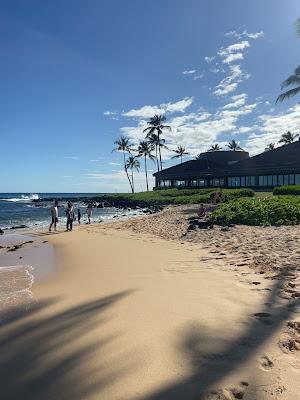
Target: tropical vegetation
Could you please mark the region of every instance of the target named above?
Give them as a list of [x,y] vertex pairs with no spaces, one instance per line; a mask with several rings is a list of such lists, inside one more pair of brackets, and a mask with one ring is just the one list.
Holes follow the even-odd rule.
[[287,185],[286,186],[282,186],[276,187],[273,189],[273,194],[276,195],[295,195],[300,196],[300,185],[295,185],[291,186]]
[[235,140],[234,139],[230,141],[226,146],[227,147],[232,151],[236,151],[243,150]]
[[217,209],[213,211],[209,218],[210,222],[215,224],[226,225],[230,224],[261,225],[267,226],[270,225],[291,225],[300,223],[300,197],[294,196],[274,196],[269,198],[239,198],[220,205]]
[[[282,102],[287,99],[291,98],[300,93],[300,65],[298,65],[296,69],[294,71],[287,79],[282,82],[281,86],[281,90],[283,90],[290,87],[291,88],[287,90],[280,94],[277,98],[276,103],[278,102]],[[300,18],[298,18],[296,22],[296,31],[298,36],[300,37]]]
[[220,144],[214,144],[216,145],[211,145],[210,149],[207,151],[212,152],[219,151],[223,148],[218,145]]
[[176,153],[175,155],[171,157],[172,159],[179,158],[180,158],[182,164],[182,159],[184,155],[189,155],[190,153],[185,150],[187,149],[183,146],[179,145],[176,150],[171,150]]
[[298,136],[299,138],[299,134],[294,134],[289,131],[285,132],[287,133],[282,134],[282,135],[278,143],[282,143],[286,145],[287,144],[291,144]]
[[138,150],[138,156],[140,157],[144,157],[144,166],[145,170],[146,186],[148,192],[149,190],[148,178],[147,163],[147,158],[154,161],[155,160],[155,156],[151,153],[154,151],[155,147],[155,145],[154,144],[149,142],[149,141],[144,140],[139,143]]

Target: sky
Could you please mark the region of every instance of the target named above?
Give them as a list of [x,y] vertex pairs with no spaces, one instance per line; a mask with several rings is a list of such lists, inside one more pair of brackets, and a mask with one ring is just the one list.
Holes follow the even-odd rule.
[[[300,132],[300,112],[299,97],[275,105],[280,89],[280,83],[290,75],[300,62],[300,40],[295,33],[295,21],[300,15],[300,0],[254,0],[250,1],[230,0],[85,0],[2,0],[0,12],[0,131],[1,147],[0,170],[0,192],[129,192],[129,187],[123,167],[122,154],[112,151],[116,139],[126,135],[135,146],[145,137],[143,131],[153,114],[164,114],[172,130],[163,134],[169,149],[163,153],[164,168],[180,162],[171,158],[177,145],[185,146],[190,154],[183,159],[188,161],[217,142],[224,150],[228,141],[234,139],[252,155],[262,152],[269,142],[277,143],[281,134],[289,130],[295,133]],[[142,164],[139,174],[135,174],[135,190],[145,190],[145,176]],[[155,163],[148,161],[149,174],[155,173]]]

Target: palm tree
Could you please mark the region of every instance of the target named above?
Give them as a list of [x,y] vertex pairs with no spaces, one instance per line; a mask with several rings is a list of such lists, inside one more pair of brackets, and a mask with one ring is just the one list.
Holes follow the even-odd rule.
[[146,183],[147,191],[149,191],[148,182],[147,163],[147,157],[152,160],[154,161],[155,160],[155,156],[151,153],[154,151],[155,147],[155,145],[150,143],[146,141],[142,141],[139,143],[138,150],[138,155],[139,157],[143,156],[144,157],[145,171]]
[[299,134],[294,134],[289,131],[283,134],[282,134],[281,138],[278,143],[283,143],[284,145],[291,144],[298,136],[299,138]]
[[177,149],[173,150],[172,151],[176,153],[173,157],[171,157],[172,159],[179,158],[181,159],[181,164],[182,162],[182,157],[185,155],[189,155],[190,153],[186,151],[186,148],[184,146],[178,145]]
[[[300,65],[298,65],[293,74],[288,77],[281,85],[281,90],[285,89],[284,88],[293,86],[295,86],[290,89],[284,92],[277,97],[276,102],[281,102],[294,96],[300,92]],[[300,37],[300,19],[299,17],[296,21],[296,31],[298,36]]]
[[227,147],[232,151],[234,151],[243,150],[235,140],[234,139],[230,141],[232,142],[230,142],[225,146]]
[[[158,173],[160,169],[159,166],[158,149],[158,148],[160,144],[158,140],[158,135],[154,133],[150,134],[152,135],[147,136],[147,140],[150,145],[154,145],[155,149],[156,156],[155,156],[157,164],[157,169]],[[162,140],[164,139],[160,139],[160,141]]]
[[216,145],[211,145],[211,148],[207,151],[211,152],[218,151],[222,149],[223,148],[218,145],[220,144],[214,144]]
[[171,129],[171,127],[162,123],[166,121],[166,117],[163,115],[155,115],[146,123],[150,126],[149,127],[145,128],[143,132],[147,132],[146,138],[148,138],[154,133],[158,134],[157,135],[157,139],[159,144],[158,147],[159,158],[160,164],[160,168],[162,171],[162,167],[161,148],[164,146],[160,146],[161,135],[162,135],[164,129],[172,130]]
[[290,89],[282,93],[277,97],[276,102],[282,102],[287,99],[294,96],[299,93],[300,93],[300,64],[295,70],[293,74],[289,76],[286,80],[282,82],[281,86],[281,90],[288,87],[295,86]]
[[133,188],[133,186],[130,179],[126,165],[126,158],[125,154],[127,153],[131,154],[131,153],[133,150],[132,145],[129,140],[128,138],[121,136],[121,137],[114,142],[114,144],[117,146],[112,150],[115,151],[119,151],[123,152],[123,157],[124,169],[126,173],[131,189],[132,193],[134,191]]
[[134,169],[137,171],[139,171],[140,165],[140,163],[135,156],[130,155],[127,160],[126,163],[126,170],[131,169],[131,179],[132,189],[132,193],[134,193],[134,180],[133,173]]
[[265,149],[265,151],[271,151],[275,149],[275,143],[269,143]]

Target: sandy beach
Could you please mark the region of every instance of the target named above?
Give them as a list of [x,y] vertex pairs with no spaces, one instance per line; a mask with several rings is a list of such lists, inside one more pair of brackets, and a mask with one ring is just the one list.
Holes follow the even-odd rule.
[[38,236],[38,241],[46,240],[54,246],[55,266],[52,272],[32,285],[33,303],[22,316],[14,309],[6,313],[1,329],[0,392],[3,399],[126,399],[204,399],[211,400],[296,399],[299,394],[300,354],[300,330],[298,286],[299,282],[299,227],[266,228],[232,227],[228,231],[216,226],[213,230],[188,231],[188,218],[194,211],[187,207],[173,207],[156,214],[120,222],[80,227],[73,232]]

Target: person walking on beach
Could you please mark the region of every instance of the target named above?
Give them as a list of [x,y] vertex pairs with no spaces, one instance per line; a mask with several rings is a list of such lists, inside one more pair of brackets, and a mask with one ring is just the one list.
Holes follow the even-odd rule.
[[66,230],[68,231],[72,231],[74,216],[74,209],[73,205],[69,200],[66,212],[67,219]]
[[51,216],[51,223],[49,227],[49,231],[51,232],[53,224],[54,226],[54,230],[56,231],[57,224],[58,220],[58,202],[59,201],[55,200],[54,204],[51,208],[50,210]]
[[88,224],[91,224],[92,210],[92,205],[93,204],[89,203],[87,208]]
[[81,224],[81,212],[79,208],[78,207],[77,215],[77,219],[79,224]]

